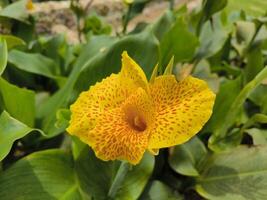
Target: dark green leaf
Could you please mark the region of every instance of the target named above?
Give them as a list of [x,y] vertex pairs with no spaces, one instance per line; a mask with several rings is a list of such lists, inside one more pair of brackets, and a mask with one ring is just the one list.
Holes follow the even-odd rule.
[[180,61],[187,61],[193,58],[193,56],[197,47],[199,43],[197,37],[190,32],[189,31],[185,22],[182,18],[178,18],[176,22],[172,28],[166,33],[164,35],[160,43],[160,49],[161,57],[160,59],[163,67],[165,67],[168,63],[172,56],[174,56],[174,63],[176,63]]
[[206,157],[207,151],[204,144],[202,142],[198,137],[195,137],[188,142],[184,144],[176,146],[171,154],[170,153],[169,159],[169,163],[172,168],[178,173],[188,176],[198,176],[199,174],[198,168],[202,163]]
[[0,174],[0,195],[2,199],[9,200],[21,199],[34,200],[38,199],[41,200],[56,200],[60,199],[65,200],[83,200],[83,199],[79,191],[79,186],[76,181],[74,172],[73,167],[73,161],[70,154],[64,152],[60,150],[48,150],[32,154],[15,163],[15,164],[5,171]]
[[[76,169],[79,181],[80,181],[81,187],[84,192],[96,199],[107,199],[108,192],[110,188],[119,166],[120,162],[116,161],[117,162],[108,162],[102,161],[96,158],[93,151],[85,147],[84,149],[76,161]],[[132,200],[137,199],[143,190],[152,172],[154,165],[154,159],[150,154],[145,154],[141,162],[137,165],[132,167],[132,168],[127,174],[114,199],[123,199]]]

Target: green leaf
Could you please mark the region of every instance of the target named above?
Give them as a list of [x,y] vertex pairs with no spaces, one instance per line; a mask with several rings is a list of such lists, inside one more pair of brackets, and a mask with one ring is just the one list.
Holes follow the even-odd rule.
[[28,15],[27,11],[26,6],[28,0],[19,0],[7,6],[1,10],[0,11],[0,17],[5,17],[18,20],[19,21],[26,23],[29,23],[28,19]]
[[[117,161],[113,162],[109,161],[109,162],[102,161],[96,158],[93,151],[85,147],[77,159],[75,164],[78,178],[82,189],[89,196],[91,196],[95,199],[106,199],[113,180],[115,176],[119,166],[120,162]],[[133,167],[127,174],[114,199],[130,200],[134,200],[138,198],[143,190],[152,172],[154,165],[154,157],[146,153],[143,158],[139,164]]]
[[188,142],[182,145],[175,146],[173,152],[170,154],[169,159],[169,163],[173,170],[177,171],[176,172],[186,176],[198,176],[199,174],[198,168],[202,163],[207,155],[207,151],[204,144],[202,142],[198,137],[195,137]]
[[[9,152],[14,142],[15,141],[23,137],[29,133],[36,130],[31,128],[12,117],[5,111],[3,111],[0,116],[0,147],[1,145],[0,154],[0,161],[4,159],[4,158]],[[1,190],[0,188],[0,192],[1,194]]]
[[82,68],[80,75],[75,85],[75,90],[79,92],[83,91],[88,89],[90,85],[94,84],[99,81],[108,76],[112,73],[118,73],[121,67],[121,55],[123,51],[127,51],[130,56],[142,67],[147,77],[150,78],[154,67],[158,60],[158,47],[159,49],[158,41],[155,37],[150,29],[148,29],[143,32],[137,34],[126,36],[121,39],[100,53],[93,59],[89,60],[86,66]]
[[212,150],[219,151],[223,149],[224,147],[222,146],[220,147],[219,141],[225,137],[227,136],[227,132],[230,127],[233,126],[236,121],[236,119],[242,108],[245,101],[249,96],[249,95],[263,80],[267,78],[267,67],[266,67],[259,73],[258,73],[256,77],[245,86],[235,99],[231,105],[228,111],[225,116],[224,121],[221,121],[222,126],[213,133],[209,140],[209,146]]
[[172,56],[174,56],[174,63],[176,63],[180,61],[187,61],[193,58],[193,56],[197,47],[199,43],[197,37],[190,32],[189,31],[187,25],[184,20],[183,18],[178,18],[176,22],[170,30],[166,33],[164,35],[161,41],[160,42],[161,64],[164,68],[167,65]]
[[143,194],[140,200],[180,200],[184,199],[178,192],[173,190],[165,184],[159,181],[153,181],[146,194]]
[[195,56],[198,59],[208,58],[214,55],[220,51],[224,46],[224,45],[227,41],[230,31],[231,30],[226,27],[224,27],[221,20],[221,16],[218,14],[213,17],[213,21],[212,22],[208,21],[203,24],[201,30],[199,38],[200,44]]
[[0,77],[4,71],[7,64],[7,59],[8,53],[7,48],[7,44],[5,39],[1,39],[1,36],[0,39]]
[[250,199],[265,200],[267,193],[266,185],[267,179],[267,146],[250,147],[242,146],[232,151],[219,154],[215,154],[210,157],[203,167],[201,174],[197,179],[196,189],[199,194],[208,199],[219,200],[246,200]]
[[246,129],[245,132],[249,134],[252,138],[254,146],[255,145],[266,145],[267,143],[267,130],[255,128],[250,128],[252,129]]
[[159,41],[161,41],[165,33],[170,30],[172,26],[175,21],[175,18],[173,12],[172,12],[168,10],[168,11],[165,12],[155,23],[151,25],[153,32]]
[[[58,109],[66,107],[70,99],[73,89],[74,85],[77,80],[82,69],[91,64],[92,60],[96,59],[96,57],[102,54],[102,51],[113,43],[111,39],[107,39],[106,37],[96,37],[92,38],[91,42],[82,49],[82,53],[77,60],[69,77],[65,85],[43,104],[39,108],[37,111],[37,118],[43,121],[41,125],[42,129],[46,132],[49,137],[52,137],[60,133],[66,129],[60,129],[55,126],[56,120],[56,114]],[[91,75],[86,78],[86,83],[89,82],[88,77],[94,77]]]
[[17,46],[26,45],[26,43],[21,39],[12,35],[1,35],[0,33],[0,38],[2,38],[6,40],[7,46],[8,49],[12,49],[12,48]]
[[67,200],[83,200],[83,199],[79,191],[79,187],[77,182],[75,178],[73,167],[73,161],[71,155],[60,150],[47,150],[35,153],[34,153],[20,160],[8,169],[0,174],[0,195],[2,199],[9,200],[19,199],[36,200],[36,199],[43,200],[54,200],[58,199]]
[[16,67],[24,71],[40,75],[51,78],[58,78],[59,73],[59,69],[56,65],[53,60],[46,57],[40,54],[37,54],[27,53],[17,50],[13,50],[9,52],[8,61],[14,65]]
[[249,97],[249,98],[252,102],[260,107],[262,113],[267,114],[267,95],[265,91],[267,91],[267,85],[264,85],[262,84],[260,85],[253,91],[252,92]]
[[33,91],[15,86],[15,85],[11,84],[2,78],[0,78],[0,103],[2,98],[2,107],[7,111],[14,117],[24,123],[31,127],[33,126],[35,117],[35,94]]
[[[232,103],[240,92],[242,88],[242,80],[240,76],[239,78],[238,78],[234,80],[229,80],[225,79],[221,82],[220,86],[219,91],[216,96],[215,103],[213,109],[213,113],[210,119],[204,129],[206,130],[203,132],[213,132],[216,130],[220,129],[222,123],[225,119],[225,117],[230,108]],[[232,92],[230,94],[229,90],[230,91]]]
[[246,12],[248,14],[254,16],[261,16],[265,14],[266,14],[267,6],[267,1],[257,0],[228,0],[228,4],[226,8],[227,11],[229,12],[238,10],[242,10]]
[[246,79],[247,82],[251,81],[264,67],[264,61],[263,56],[261,52],[261,48],[259,47],[254,48],[250,49],[248,53],[247,54],[247,63],[244,71]]
[[206,20],[210,18],[212,15],[221,10],[227,5],[227,0],[215,0],[217,1],[211,0],[204,0],[203,5],[203,13],[205,17]]

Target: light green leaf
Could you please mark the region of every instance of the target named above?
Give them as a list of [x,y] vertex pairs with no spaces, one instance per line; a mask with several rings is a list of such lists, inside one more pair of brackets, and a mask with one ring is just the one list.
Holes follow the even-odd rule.
[[8,57],[8,61],[14,65],[16,67],[24,71],[25,71],[36,74],[51,78],[58,78],[59,73],[59,69],[56,65],[53,60],[46,57],[40,54],[37,54],[27,53],[17,50],[12,50],[11,52],[10,50]]
[[261,16],[265,14],[267,9],[267,1],[257,0],[228,0],[228,4],[226,8],[227,11],[229,12],[238,10],[242,10],[246,12],[248,14],[254,16]]
[[12,49],[12,48],[17,46],[26,45],[26,43],[21,39],[12,35],[1,35],[0,33],[0,38],[2,38],[6,40],[7,46],[8,49]]
[[[36,130],[31,128],[17,120],[13,118],[5,111],[3,111],[0,116],[0,147],[1,145],[0,154],[0,161],[8,154],[14,142],[15,141],[23,137],[29,133]],[[1,190],[0,192],[1,194]]]
[[1,101],[2,99],[2,105],[0,104],[0,108],[3,107],[2,109],[4,109],[9,112],[12,116],[29,126],[32,127],[34,123],[35,115],[35,94],[33,91],[15,86],[15,85],[11,84],[4,79],[0,77],[0,103]]
[[2,39],[1,38],[0,36],[0,77],[4,71],[7,64],[7,55],[8,57],[7,45],[6,40]]
[[254,104],[259,106],[261,110],[262,113],[267,114],[267,92],[266,94],[267,89],[267,85],[264,85],[263,84],[259,85],[250,95],[249,98]]
[[173,190],[165,184],[159,181],[153,181],[147,192],[147,194],[143,194],[140,200],[182,200],[184,199],[178,192]]
[[229,133],[228,129],[236,122],[236,119],[242,108],[245,101],[248,97],[251,92],[265,79],[267,78],[267,67],[266,67],[259,73],[258,73],[256,77],[245,86],[235,99],[231,105],[228,111],[225,116],[224,121],[221,121],[222,126],[213,133],[209,140],[209,146],[212,150],[217,151],[223,150],[223,146],[220,147],[220,140],[227,136],[227,132]]
[[0,195],[2,199],[9,200],[21,199],[34,200],[38,199],[41,200],[84,200],[81,195],[79,191],[79,187],[77,182],[75,178],[73,167],[73,162],[72,158],[70,154],[60,150],[47,150],[35,153],[34,153],[20,160],[8,169],[0,174]]
[[28,17],[27,8],[26,10],[26,5],[28,0],[19,0],[5,7],[4,9],[0,10],[0,17],[5,17],[18,20],[19,21],[26,23],[29,23],[27,19]]
[[[99,200],[106,199],[113,180],[117,172],[120,162],[116,161],[114,162],[109,161],[109,162],[102,161],[96,158],[93,151],[85,147],[82,152],[76,161],[76,167],[77,175],[83,191],[94,198]],[[154,157],[146,153],[143,158],[139,164],[133,167],[127,174],[114,199],[129,200],[134,200],[138,198],[143,190],[152,172],[154,165]]]
[[210,21],[206,21],[202,26],[199,38],[200,44],[195,56],[197,59],[208,58],[214,55],[220,51],[222,49],[228,38],[230,31],[231,30],[226,27],[224,27],[221,20],[221,16],[217,13],[213,18],[212,24]]
[[[234,80],[230,80],[224,79],[220,85],[219,92],[217,93],[212,115],[210,119],[204,128],[206,130],[203,132],[213,132],[221,127],[222,123],[223,122],[228,111],[229,110],[232,103],[242,89],[242,80],[240,76],[239,78],[238,78]],[[230,91],[232,92],[230,94],[229,90]]]
[[204,160],[207,154],[207,151],[204,144],[202,142],[198,137],[195,137],[185,144],[176,146],[171,154],[170,153],[169,159],[169,163],[173,170],[174,170],[178,173],[188,176],[197,176],[199,175],[199,171],[198,169]]
[[267,143],[267,130],[255,128],[250,128],[252,129],[246,129],[245,132],[249,134],[252,138],[254,146],[255,145],[266,145]]
[[180,61],[187,61],[193,58],[193,56],[197,47],[199,43],[197,37],[190,32],[189,31],[187,25],[184,20],[183,18],[178,18],[176,22],[173,26],[168,32],[164,34],[162,39],[160,42],[161,63],[162,67],[166,66],[170,60],[173,55],[174,57],[174,63],[176,63]]
[[246,200],[251,199],[264,200],[266,199],[267,191],[266,182],[267,184],[267,146],[263,146],[251,147],[242,146],[232,151],[219,154],[215,154],[210,157],[203,167],[201,174],[196,180],[197,181],[196,188],[197,192],[202,196],[208,199],[217,200]]

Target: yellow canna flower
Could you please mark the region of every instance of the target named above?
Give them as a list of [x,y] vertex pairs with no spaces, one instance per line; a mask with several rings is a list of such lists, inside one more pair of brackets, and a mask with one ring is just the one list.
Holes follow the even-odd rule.
[[211,116],[215,95],[204,81],[190,76],[181,81],[177,81],[174,75],[163,75],[155,78],[149,84],[144,73],[137,63],[128,56],[127,52],[123,52],[122,57],[122,68],[120,73],[111,75],[85,92],[82,92],[76,102],[70,108],[72,113],[69,127],[66,129],[70,134],[77,136],[84,142],[91,146],[97,157],[103,160],[116,160],[114,159],[127,160],[133,164],[138,164],[146,150],[157,155],[158,149],[184,143],[196,134],[203,126]]
[[33,0],[28,0],[26,4],[26,9],[30,11],[33,10],[34,10],[34,5],[32,1]]

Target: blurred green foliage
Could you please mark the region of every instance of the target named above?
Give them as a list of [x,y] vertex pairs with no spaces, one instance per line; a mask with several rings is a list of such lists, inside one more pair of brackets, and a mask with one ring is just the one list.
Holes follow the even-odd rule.
[[157,63],[160,73],[163,73],[170,59],[174,56],[174,73],[178,79],[189,74],[207,81],[217,95],[212,117],[198,135],[185,144],[168,149],[161,150],[158,156],[154,157],[147,153],[139,165],[135,166],[127,173],[115,195],[114,199],[164,200],[169,199],[265,200],[267,195],[267,49],[267,2],[263,0],[204,0],[198,8],[188,11],[186,5],[168,10],[153,23],[142,23],[129,33],[126,26],[134,17],[139,15],[148,4],[148,0],[137,0],[126,6],[121,16],[122,32],[114,33],[112,26],[108,24],[96,14],[88,14],[78,1],[72,1],[71,9],[76,16],[80,42],[76,44],[69,43],[65,34],[42,36],[36,32],[36,16],[26,9],[26,0],[13,1],[0,1],[0,25],[10,30],[10,34],[0,35],[0,169],[0,199],[9,200],[23,199],[36,200],[67,199],[71,200],[94,199],[110,199],[109,191],[119,171],[120,161],[106,162],[97,159],[91,149],[76,138],[65,134],[70,115],[68,108],[80,93],[112,73],[118,72],[121,64],[120,55],[125,50],[141,65],[149,80]]

